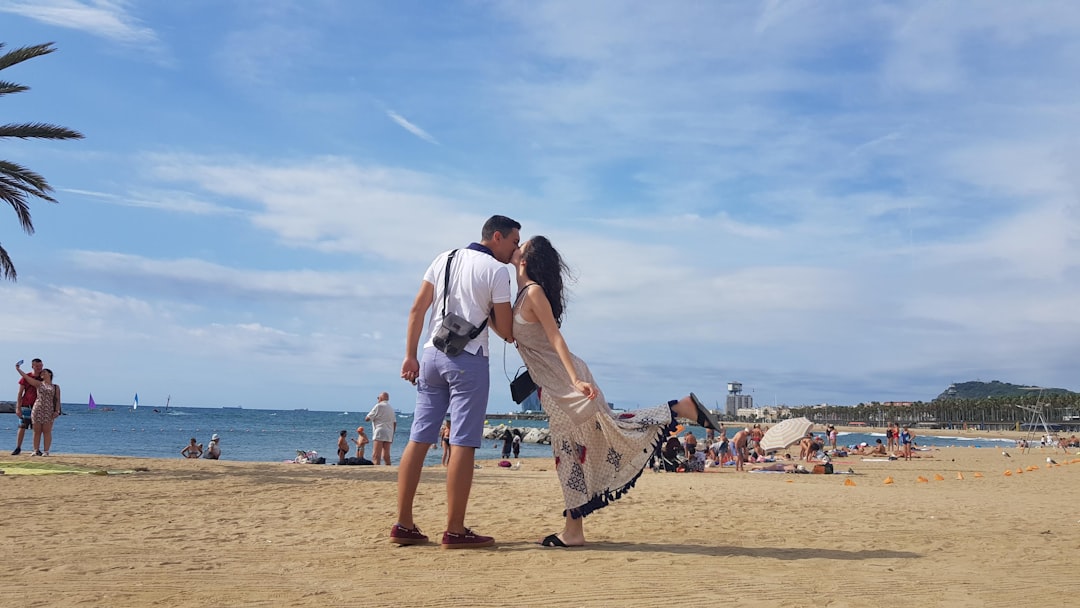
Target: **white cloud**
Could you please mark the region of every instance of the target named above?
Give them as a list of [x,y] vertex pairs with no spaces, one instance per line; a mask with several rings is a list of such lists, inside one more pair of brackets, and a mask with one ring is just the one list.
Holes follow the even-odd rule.
[[423,140],[435,144],[439,143],[436,139],[424,130],[409,121],[394,111],[388,109],[387,116],[394,122],[409,132]]
[[120,43],[147,46],[156,46],[158,39],[156,33],[131,14],[129,7],[131,3],[123,0],[34,0],[30,1],[10,0],[0,0],[0,12],[15,14],[48,24],[82,31]]

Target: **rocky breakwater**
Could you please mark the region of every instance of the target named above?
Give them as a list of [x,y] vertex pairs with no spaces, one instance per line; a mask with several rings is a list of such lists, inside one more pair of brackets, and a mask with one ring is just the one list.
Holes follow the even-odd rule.
[[512,432],[516,429],[522,436],[522,441],[526,443],[545,444],[549,446],[551,442],[550,433],[549,428],[520,427],[514,427],[504,424],[500,424],[496,426],[485,426],[483,435],[485,439],[492,440],[497,440],[501,438],[504,431],[508,430]]

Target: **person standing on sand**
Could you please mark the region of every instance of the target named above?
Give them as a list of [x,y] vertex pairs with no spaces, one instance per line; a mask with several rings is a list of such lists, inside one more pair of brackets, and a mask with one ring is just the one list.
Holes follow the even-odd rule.
[[[520,241],[520,223],[498,214],[489,218],[482,228],[481,242],[438,255],[426,271],[408,317],[406,352],[402,365],[401,378],[418,386],[417,401],[409,441],[402,456],[398,477],[398,521],[391,528],[390,541],[399,544],[422,544],[429,541],[414,522],[413,504],[425,457],[432,444],[440,440],[438,431],[449,410],[452,425],[450,442],[452,446],[447,467],[447,526],[442,539],[442,547],[448,549],[486,547],[495,544],[492,537],[476,534],[465,526],[465,517],[474,474],[475,450],[482,445],[490,382],[488,326],[506,340],[512,341],[510,274],[506,266]],[[444,319],[452,321],[451,313],[475,328],[462,337],[468,342],[449,348],[442,332]],[[421,361],[416,355],[428,309],[432,309]],[[435,339],[437,332],[440,337],[437,348]]]
[[[24,380],[37,389],[35,401],[31,411],[31,416],[33,428],[33,444],[35,456],[49,456],[52,439],[52,431],[54,420],[62,414],[60,386],[53,384],[53,372],[48,369],[41,369],[41,379],[39,380],[22,371],[18,362],[15,367]],[[44,438],[44,453],[39,449]]]
[[377,402],[364,420],[372,422],[373,454],[373,464],[391,465],[390,449],[396,429],[397,422],[395,410],[390,406],[388,392],[381,392]]
[[344,464],[350,450],[350,448],[346,430],[340,430],[339,437],[337,443],[337,448],[338,464]]
[[749,450],[748,443],[750,440],[750,429],[744,428],[736,433],[732,438],[731,443],[735,458],[735,471],[745,471],[744,463],[749,459]]
[[[26,430],[32,428],[32,410],[37,394],[37,388],[26,380],[20,377],[18,394],[16,399],[14,413],[20,418],[17,434],[17,445],[10,455],[20,455]],[[31,378],[40,380],[43,364],[41,359],[36,358],[31,361],[32,372],[28,374]]]
[[909,428],[905,426],[899,435],[899,439],[905,460],[910,460],[912,457],[912,447],[915,437],[914,433],[910,432]]
[[444,422],[440,432],[442,447],[443,451],[441,464],[445,467],[448,466],[451,452],[451,446],[450,442],[451,432],[450,433],[451,426],[451,422],[448,420]]
[[545,547],[584,546],[583,518],[626,494],[635,483],[657,448],[675,427],[676,417],[686,418],[705,428],[717,429],[720,425],[694,394],[653,407],[617,414],[612,411],[584,361],[571,353],[560,330],[565,305],[564,276],[568,267],[546,237],[537,236],[524,243],[513,260],[517,266],[518,297],[515,303],[513,333],[521,356],[539,390],[540,403],[549,420],[556,470],[564,498],[564,526],[561,532],[549,535],[538,542]]
[[356,446],[356,458],[360,459],[364,459],[366,446],[369,442],[369,440],[363,426],[359,426],[357,429],[358,438],[353,441]]

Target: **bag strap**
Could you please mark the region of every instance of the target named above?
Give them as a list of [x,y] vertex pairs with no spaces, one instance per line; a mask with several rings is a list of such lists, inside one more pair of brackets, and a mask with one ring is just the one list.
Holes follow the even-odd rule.
[[[452,260],[459,249],[455,249],[450,252],[447,259],[446,268],[444,274],[444,290],[441,316],[445,319],[448,299],[449,283]],[[469,334],[470,339],[475,339],[486,327],[488,320],[486,316],[484,321],[472,331]]]

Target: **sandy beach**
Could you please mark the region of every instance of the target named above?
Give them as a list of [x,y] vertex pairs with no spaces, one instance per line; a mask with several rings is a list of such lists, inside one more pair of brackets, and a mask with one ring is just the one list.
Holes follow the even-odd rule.
[[[1,457],[0,506],[8,516],[2,532],[8,583],[0,589],[0,606],[34,606],[668,606],[672,604],[754,606],[1016,606],[1033,602],[1069,605],[1080,589],[1075,577],[1080,536],[1080,462],[1047,467],[1047,456],[1062,464],[1078,457],[1036,449],[1026,455],[989,448],[944,448],[916,461],[864,462],[858,456],[835,460],[837,470],[855,469],[856,475],[739,474],[729,470],[701,473],[645,473],[628,496],[586,519],[590,547],[570,550],[541,548],[534,541],[561,528],[561,500],[551,461],[527,459],[519,470],[502,469],[488,460],[476,475],[467,523],[498,540],[494,549],[443,551],[437,544],[399,548],[386,540],[394,518],[396,467],[347,467],[81,456]],[[436,541],[444,525],[445,499],[442,468],[426,469],[416,504],[418,523]],[[11,463],[43,462],[133,473],[20,475]]]

